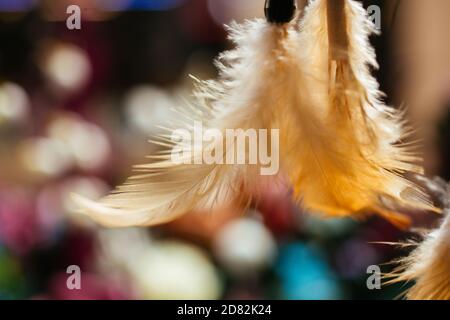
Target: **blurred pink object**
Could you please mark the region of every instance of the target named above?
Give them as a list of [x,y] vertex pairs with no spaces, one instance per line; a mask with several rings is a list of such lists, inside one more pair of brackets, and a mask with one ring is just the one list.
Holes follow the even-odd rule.
[[23,255],[27,253],[41,242],[43,234],[40,229],[35,212],[33,197],[27,192],[23,190],[17,190],[9,191],[0,190],[0,240],[9,250],[18,255]]
[[90,273],[86,273],[82,272],[81,277],[81,289],[77,290],[78,289],[70,290],[67,286],[67,280],[70,275],[65,273],[56,274],[51,282],[48,293],[49,294],[41,298],[45,298],[57,300],[126,300],[134,298],[128,288],[124,288],[110,279],[100,277],[101,276]]

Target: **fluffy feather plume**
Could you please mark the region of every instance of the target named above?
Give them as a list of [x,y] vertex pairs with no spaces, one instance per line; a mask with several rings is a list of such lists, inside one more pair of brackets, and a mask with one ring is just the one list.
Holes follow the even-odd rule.
[[386,200],[408,206],[432,208],[427,198],[417,186],[402,177],[403,172],[422,172],[422,168],[416,164],[419,160],[408,145],[401,142],[409,135],[400,113],[382,103],[378,84],[370,72],[377,64],[374,51],[369,42],[369,36],[376,31],[361,4],[352,0],[313,0],[307,9],[300,29],[301,57],[306,82],[292,81],[299,87],[286,92],[297,92],[296,99],[279,105],[282,150],[281,155],[297,196],[307,208],[333,216],[344,216],[357,213],[376,212],[400,226],[408,225],[408,218],[386,209],[384,204]]
[[390,280],[385,283],[390,284],[400,282],[410,282],[415,281],[415,283],[405,294],[406,298],[412,300],[450,300],[450,216],[447,212],[447,216],[439,229],[433,231],[426,236],[424,241],[407,257],[398,261],[400,265],[395,271],[387,276]]
[[[413,207],[431,208],[426,196],[412,183],[402,177],[403,172],[421,172],[421,168],[415,164],[419,159],[411,152],[410,147],[402,143],[408,133],[402,120],[402,114],[383,104],[376,80],[371,76],[370,68],[377,66],[374,52],[367,38],[375,31],[362,6],[353,0],[312,0],[299,27],[297,22],[284,23],[290,19],[280,1],[267,2],[275,6],[273,23],[257,20],[230,26],[229,31],[236,48],[221,55],[218,64],[220,75],[218,81],[199,81],[195,95],[196,103],[175,127],[183,126],[192,131],[191,125],[196,120],[201,121],[204,127],[225,129],[280,129],[281,169],[291,180],[297,200],[307,208],[331,216],[344,216],[375,211],[400,226],[407,225],[407,218],[386,209],[385,201]],[[97,203],[77,196],[76,200],[88,215],[103,224],[110,226],[154,225],[169,221],[192,210],[209,208],[217,202],[233,200],[248,202],[242,195],[257,184],[260,164],[254,165],[178,165],[171,161],[172,150],[184,147],[165,134],[158,141],[165,149],[152,163],[137,167],[141,174],[132,178],[108,197]],[[226,144],[222,155],[225,160],[235,150]],[[189,160],[196,164],[197,155],[195,151]],[[216,141],[205,147],[214,149]]]
[[[190,164],[176,164],[172,162],[171,155],[174,149],[187,147],[181,142],[173,142],[169,135],[174,129],[185,128],[193,134],[193,121],[200,121],[205,128],[220,129],[223,133],[228,129],[263,129],[270,128],[270,121],[277,110],[270,105],[278,97],[283,96],[285,85],[277,86],[270,81],[275,75],[282,74],[282,70],[277,69],[278,63],[284,59],[285,44],[294,31],[291,24],[270,24],[263,20],[255,20],[242,25],[234,24],[228,28],[231,40],[237,48],[221,55],[217,62],[220,75],[217,81],[198,81],[195,96],[197,102],[194,106],[181,109],[178,115],[179,121],[175,122],[166,135],[161,136],[155,142],[163,146],[165,150],[153,158],[154,162],[136,167],[141,174],[130,178],[124,185],[119,187],[109,196],[97,203],[75,195],[76,202],[83,208],[83,212],[101,224],[113,227],[156,225],[167,222],[196,209],[210,209],[214,204],[226,201],[240,201],[246,203],[249,199],[242,198],[248,188],[257,185],[255,181],[259,173],[259,165],[195,164],[197,159],[202,156],[202,152],[192,152]],[[224,143],[222,159],[235,156],[232,144],[221,141],[214,141],[203,148],[215,150],[215,143]]]

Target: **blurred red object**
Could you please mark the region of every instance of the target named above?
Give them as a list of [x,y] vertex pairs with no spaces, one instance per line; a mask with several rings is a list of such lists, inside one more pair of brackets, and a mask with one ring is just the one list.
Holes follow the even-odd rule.
[[285,183],[281,183],[276,183],[268,184],[261,193],[260,198],[256,206],[261,213],[264,219],[264,222],[269,229],[277,236],[282,236],[288,234],[294,230],[295,230],[297,224],[295,215],[297,210],[295,205],[292,203],[291,192]]

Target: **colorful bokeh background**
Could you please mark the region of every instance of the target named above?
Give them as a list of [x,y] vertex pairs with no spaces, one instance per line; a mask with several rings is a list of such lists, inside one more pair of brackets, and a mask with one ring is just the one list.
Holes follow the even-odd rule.
[[[378,264],[384,272],[392,267],[384,264],[409,252],[380,242],[398,242],[413,236],[376,217],[361,221],[343,219],[321,220],[295,206],[291,201],[289,191],[275,186],[266,190],[262,201],[254,205],[244,216],[234,207],[218,208],[216,212],[195,212],[171,224],[155,228],[108,230],[78,215],[69,195],[74,192],[93,198],[102,196],[128,176],[132,165],[145,161],[145,156],[158,150],[146,140],[159,132],[158,125],[170,120],[169,108],[190,99],[192,84],[188,74],[204,79],[216,77],[213,59],[229,46],[223,24],[263,16],[263,0],[0,0],[0,299],[393,299],[407,286],[383,286],[381,290],[369,290],[367,286],[367,267]],[[378,1],[364,1],[365,6],[378,5],[382,11],[382,36],[374,39],[382,69],[376,72],[390,104],[407,106],[409,117],[424,143],[425,165],[429,176],[439,175],[449,180],[450,88],[449,1],[434,0]],[[82,30],[68,30],[66,8],[74,3],[82,8]],[[68,290],[66,269],[73,264],[82,269],[82,290]],[[420,226],[434,225],[436,216],[420,216]]]

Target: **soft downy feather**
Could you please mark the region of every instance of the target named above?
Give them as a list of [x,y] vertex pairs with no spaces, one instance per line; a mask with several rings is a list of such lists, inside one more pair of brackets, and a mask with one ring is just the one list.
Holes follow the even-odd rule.
[[433,209],[427,198],[421,190],[401,175],[406,172],[422,173],[422,168],[416,164],[419,160],[413,152],[410,145],[401,143],[407,138],[409,132],[405,127],[402,113],[383,104],[377,82],[371,74],[371,68],[377,68],[375,53],[369,41],[369,36],[376,31],[361,4],[352,0],[313,0],[307,8],[300,26],[301,59],[306,80],[299,89],[301,96],[297,102],[283,105],[287,110],[279,110],[281,133],[281,155],[288,175],[291,179],[297,198],[309,209],[331,216],[345,216],[360,213],[376,212],[400,227],[408,225],[408,219],[402,215],[387,209],[385,203],[389,201],[400,205]]
[[412,300],[450,300],[450,214],[446,213],[447,215],[440,228],[433,231],[426,235],[424,241],[407,257],[396,262],[401,265],[385,277],[387,278],[386,284],[402,282],[415,282],[415,284],[404,293],[405,298]]
[[[177,121],[168,128],[166,135],[161,135],[156,142],[165,148],[161,153],[153,157],[154,162],[136,167],[140,174],[130,178],[124,185],[119,187],[110,195],[98,203],[74,194],[74,199],[80,206],[83,212],[101,224],[112,227],[147,226],[165,223],[194,210],[208,210],[217,204],[223,204],[227,201],[238,201],[245,204],[249,201],[245,196],[257,183],[260,165],[192,164],[176,164],[172,162],[171,155],[174,148],[185,148],[182,143],[173,142],[170,135],[174,129],[185,128],[192,132],[194,120],[201,122],[204,128],[220,129],[223,133],[226,129],[266,129],[271,127],[270,122],[276,109],[270,107],[273,97],[283,96],[285,88],[275,86],[270,82],[273,76],[281,73],[277,69],[278,63],[284,59],[285,44],[294,31],[294,24],[271,24],[261,19],[240,24],[233,23],[229,28],[230,40],[236,45],[235,49],[224,53],[218,58],[217,65],[220,73],[218,81],[197,81],[197,89],[194,93],[196,105],[181,108]],[[233,146],[224,143],[223,154],[224,163],[234,150]],[[200,153],[194,151],[190,160],[194,163]],[[214,149],[216,142],[212,141],[204,149]]]
[[[374,29],[361,5],[353,0],[313,0],[305,12],[300,28],[296,22],[277,24],[259,20],[249,21],[241,25],[233,24],[229,29],[236,48],[223,54],[219,60],[219,79],[215,81],[199,81],[195,95],[197,102],[187,113],[179,127],[189,127],[196,120],[201,121],[204,127],[225,129],[279,129],[280,139],[281,170],[290,180],[294,188],[295,198],[307,208],[328,216],[357,216],[362,213],[376,212],[399,226],[405,226],[409,221],[401,215],[386,209],[385,202],[432,209],[425,195],[412,183],[402,177],[403,172],[421,172],[421,167],[415,164],[418,160],[407,145],[401,144],[407,135],[401,113],[383,104],[376,80],[371,76],[370,67],[376,67],[375,55],[368,38]],[[170,155],[172,150],[181,146],[168,138],[172,129],[158,141],[166,148],[152,163],[138,167],[143,173],[129,179],[126,184],[98,203],[77,196],[76,199],[86,213],[99,222],[109,226],[155,225],[170,221],[192,210],[209,209],[215,204],[235,200],[247,203],[249,199],[242,199],[248,189],[254,189],[257,185],[259,165],[177,165],[171,162]],[[223,157],[227,158],[232,148],[225,147]]]

